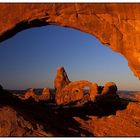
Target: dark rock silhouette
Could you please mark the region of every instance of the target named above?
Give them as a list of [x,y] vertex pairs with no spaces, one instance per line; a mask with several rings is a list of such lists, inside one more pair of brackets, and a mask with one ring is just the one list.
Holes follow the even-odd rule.
[[4,89],[3,88],[0,84],[0,91]]

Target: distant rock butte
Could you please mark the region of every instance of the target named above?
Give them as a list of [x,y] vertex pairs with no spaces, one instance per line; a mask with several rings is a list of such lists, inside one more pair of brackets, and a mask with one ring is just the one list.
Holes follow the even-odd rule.
[[90,34],[97,37],[101,43],[107,45],[113,50],[121,54],[128,60],[128,64],[131,69],[136,76],[140,79],[140,19],[140,3],[126,4],[121,3],[117,4],[113,3],[112,4],[108,3],[105,4],[101,3],[96,4],[92,3],[83,3],[85,4],[78,3],[74,3],[66,4],[62,3],[36,4],[29,4],[21,3],[23,4],[0,3],[0,20],[1,18],[0,27],[0,42],[5,40],[9,38],[22,30],[33,27],[49,25],[53,24],[76,29]]

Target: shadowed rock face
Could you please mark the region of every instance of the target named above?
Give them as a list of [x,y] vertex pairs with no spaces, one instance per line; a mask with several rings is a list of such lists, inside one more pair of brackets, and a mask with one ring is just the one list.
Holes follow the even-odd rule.
[[62,4],[49,3],[51,4],[0,4],[0,20],[1,18],[0,27],[0,42],[5,40],[20,31],[28,28],[47,25],[54,24],[62,26],[69,27],[88,33],[95,36],[104,44],[108,46],[113,50],[121,54],[128,60],[128,64],[131,69],[136,76],[140,79],[140,46],[139,48],[140,40],[140,4],[75,4],[66,4],[60,3]]

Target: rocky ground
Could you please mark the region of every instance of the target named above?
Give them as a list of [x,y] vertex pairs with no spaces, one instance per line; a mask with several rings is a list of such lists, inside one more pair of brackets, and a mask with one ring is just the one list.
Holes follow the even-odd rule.
[[123,99],[121,98],[119,103],[116,105],[105,103],[106,104],[98,103],[91,103],[89,102],[83,105],[79,106],[60,106],[58,107],[55,103],[51,102],[35,102],[32,100],[24,101],[18,98],[7,91],[2,90],[0,94],[0,136],[39,136],[52,137],[64,136],[68,137],[75,136],[140,136],[140,105],[138,101],[134,100]]

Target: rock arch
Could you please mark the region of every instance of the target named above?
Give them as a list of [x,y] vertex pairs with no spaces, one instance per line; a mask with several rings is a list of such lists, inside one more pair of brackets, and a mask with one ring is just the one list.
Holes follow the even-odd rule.
[[100,4],[95,3],[89,4],[85,4],[87,3],[82,4],[78,3],[65,4],[61,3],[37,4],[36,3],[32,4],[24,4],[26,3],[18,4],[11,4],[0,3],[0,20],[1,18],[0,26],[0,42],[1,42],[14,35],[18,32],[28,28],[53,24],[77,29],[95,36],[104,44],[108,46],[113,50],[121,54],[128,60],[128,64],[131,69],[136,77],[140,78],[140,32],[140,4]]
[[56,94],[56,102],[58,105],[61,104],[68,103],[72,101],[74,101],[81,100],[84,96],[84,90],[83,92],[82,88],[87,87],[89,87],[90,91],[89,93],[89,97],[91,101],[94,101],[96,96],[97,96],[98,92],[98,85],[95,83],[90,82],[85,80],[78,80],[80,81],[75,81],[70,83],[63,88],[59,91],[58,90],[58,94],[56,91],[57,96]]

